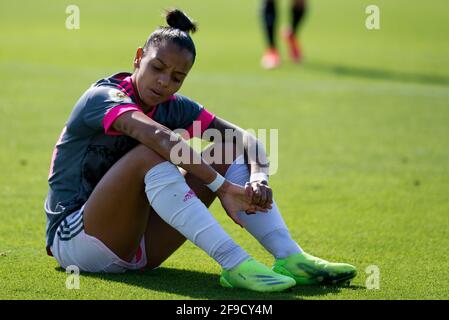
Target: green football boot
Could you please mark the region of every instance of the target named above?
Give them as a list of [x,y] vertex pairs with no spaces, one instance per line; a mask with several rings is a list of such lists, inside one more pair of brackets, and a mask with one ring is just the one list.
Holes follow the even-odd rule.
[[283,259],[277,259],[274,264],[272,270],[280,274],[288,276],[294,279],[298,285],[347,285],[357,275],[357,271],[355,267],[349,264],[343,263],[332,263],[303,252],[304,253],[295,254]]
[[251,258],[249,258],[234,268],[229,270],[223,270],[220,279],[220,283],[223,287],[230,288],[238,288],[261,292],[278,292],[287,289],[296,285],[295,280],[290,277],[279,274],[270,270],[270,268]]

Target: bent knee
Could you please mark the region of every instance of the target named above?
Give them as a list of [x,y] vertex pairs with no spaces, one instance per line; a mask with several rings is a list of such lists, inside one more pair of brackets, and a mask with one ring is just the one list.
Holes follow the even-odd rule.
[[141,169],[145,172],[158,164],[167,161],[163,157],[153,150],[145,145],[139,144],[126,155],[132,158]]

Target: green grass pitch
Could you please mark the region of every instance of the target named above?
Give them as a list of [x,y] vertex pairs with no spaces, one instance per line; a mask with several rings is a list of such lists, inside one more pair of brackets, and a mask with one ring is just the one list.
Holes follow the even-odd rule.
[[[0,71],[3,79],[0,100],[0,299],[437,299],[449,299],[449,196],[449,26],[447,22],[448,2],[443,0],[431,0],[414,4],[406,0],[330,0],[310,1],[310,9],[301,35],[306,58],[302,65],[292,65],[286,59],[279,69],[267,72],[258,67],[264,44],[257,13],[261,4],[257,0],[204,1],[200,0],[146,1],[70,1],[26,0],[2,2],[0,6]],[[185,244],[156,271],[121,275],[81,275],[79,291],[65,289],[66,274],[45,252],[45,219],[43,203],[47,190],[46,180],[53,147],[76,100],[93,81],[118,71],[131,71],[135,50],[155,27],[164,23],[160,13],[168,6],[179,6],[200,22],[200,31],[193,36],[198,50],[197,62],[180,92],[199,101],[214,113],[245,128],[279,128],[279,171],[271,180],[276,200],[294,237],[306,251],[323,258],[353,263],[360,272],[350,287],[297,287],[288,293],[268,294],[224,290],[218,284],[219,266],[190,243]],[[270,266],[273,260],[255,240],[233,223],[215,202],[211,211],[234,238],[256,258]],[[65,8],[71,4],[79,5],[81,17],[79,30],[67,30]],[[365,8],[371,4],[379,5],[381,30],[367,30]],[[365,285],[371,274],[365,271],[373,264],[380,270],[380,289],[369,291]],[[281,24],[288,22],[287,1],[282,1]]]

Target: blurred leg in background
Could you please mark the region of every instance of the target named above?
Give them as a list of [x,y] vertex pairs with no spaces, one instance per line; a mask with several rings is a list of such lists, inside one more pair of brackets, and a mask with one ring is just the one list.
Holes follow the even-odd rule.
[[293,62],[300,62],[302,58],[302,53],[300,44],[297,38],[298,29],[302,22],[305,15],[306,9],[306,0],[292,0],[291,9],[291,22],[290,26],[284,33],[284,37],[286,41],[287,45],[289,49],[289,53],[290,57]]
[[266,40],[267,47],[262,57],[261,64],[263,68],[267,69],[271,69],[279,66],[280,62],[280,57],[278,51],[276,47],[276,34],[275,36],[276,28],[276,5],[275,0],[263,0],[262,9],[262,18]]
[[[266,40],[266,49],[262,57],[261,64],[264,69],[272,69],[278,67],[281,62],[276,40],[276,29],[277,15],[276,0],[263,0],[262,9],[262,16],[263,28]],[[288,29],[284,31],[284,38],[287,44],[290,58],[294,62],[300,62],[302,58],[302,53],[300,45],[296,35],[300,25],[303,20],[306,10],[306,0],[292,0],[291,7],[291,16],[290,25]]]

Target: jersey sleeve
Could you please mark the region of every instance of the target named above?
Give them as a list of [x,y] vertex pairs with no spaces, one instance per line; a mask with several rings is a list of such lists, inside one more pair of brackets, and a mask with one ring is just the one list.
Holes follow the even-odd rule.
[[200,137],[209,126],[215,117],[215,115],[207,110],[200,104],[182,95],[174,95],[169,102],[167,107],[166,122],[168,127],[173,130],[176,129],[184,129],[187,131],[183,138],[189,139],[193,137]]
[[126,112],[133,111],[138,111],[142,112],[141,108],[132,101],[131,98],[122,91],[116,88],[105,86],[91,88],[92,92],[86,105],[83,115],[83,119],[86,125],[96,130],[104,130],[105,134],[110,135],[121,135],[121,133],[112,129],[112,124],[118,117]]

